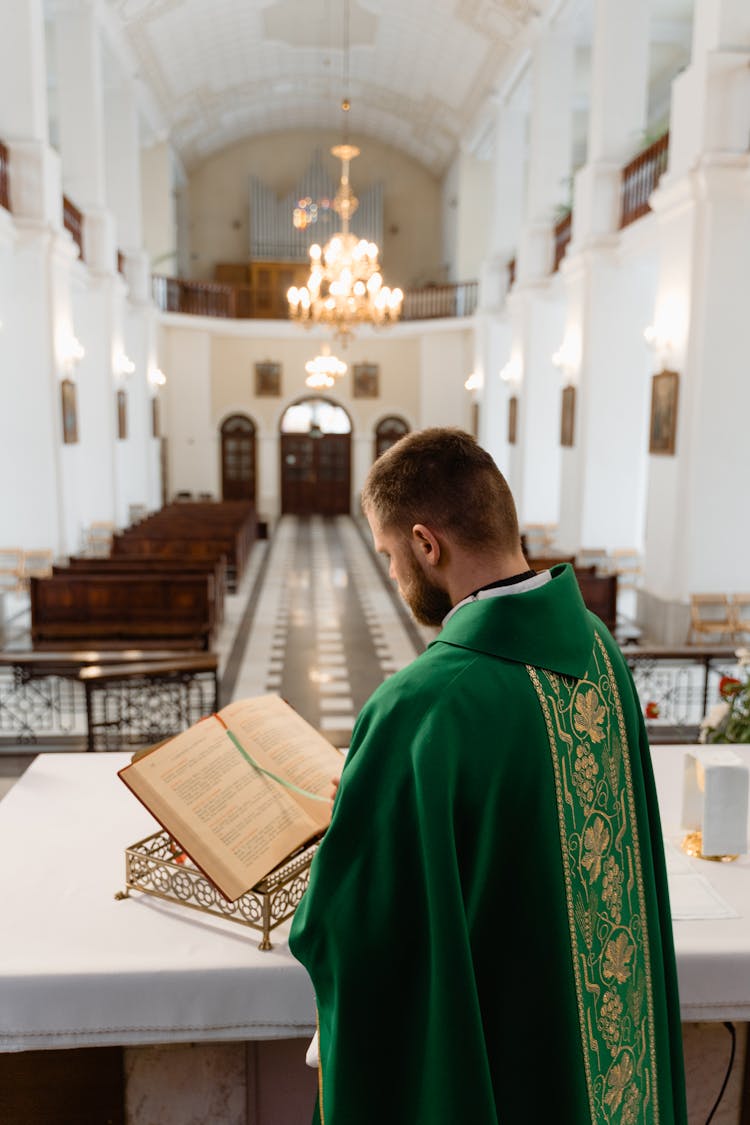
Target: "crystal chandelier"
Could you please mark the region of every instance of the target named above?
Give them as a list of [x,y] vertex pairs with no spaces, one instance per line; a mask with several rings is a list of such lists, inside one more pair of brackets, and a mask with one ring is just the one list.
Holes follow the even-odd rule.
[[305,382],[308,387],[319,390],[332,388],[336,378],[344,375],[348,369],[347,364],[331,354],[328,347],[324,346],[319,355],[305,364],[305,369],[308,374]]
[[[334,147],[331,151],[342,163],[341,181],[331,208],[341,217],[342,230],[334,234],[323,249],[316,243],[310,247],[311,271],[306,287],[291,287],[287,294],[291,318],[306,325],[317,324],[332,328],[345,347],[354,326],[361,323],[381,325],[396,321],[402,312],[403,292],[398,288],[392,289],[384,285],[378,262],[379,251],[375,243],[360,239],[349,231],[349,222],[359,203],[349,184],[349,166],[360,150],[355,146],[345,143]],[[343,108],[349,109],[346,100]]]

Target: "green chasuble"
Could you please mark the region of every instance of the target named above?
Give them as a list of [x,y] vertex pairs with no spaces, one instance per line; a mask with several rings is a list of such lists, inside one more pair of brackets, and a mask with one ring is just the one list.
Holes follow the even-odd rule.
[[546,586],[509,595],[476,600],[457,609],[427,651],[377,689],[357,720],[330,827],[313,862],[310,884],[295,917],[289,946],[310,973],[317,999],[320,1037],[319,1108],[322,1125],[588,1125],[682,1125],[686,1120],[679,1009],[666,877],[657,804],[644,725],[627,665],[607,630],[585,607],[570,567],[555,567]]

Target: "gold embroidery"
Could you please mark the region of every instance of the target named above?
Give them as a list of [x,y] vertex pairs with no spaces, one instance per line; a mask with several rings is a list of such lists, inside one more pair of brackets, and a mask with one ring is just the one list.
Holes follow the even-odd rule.
[[[555,752],[555,736],[548,702],[543,690],[536,671],[533,667],[527,665],[527,669],[540,701],[552,749],[553,766],[555,777],[561,844],[565,843],[565,830],[560,763]],[[564,854],[563,861],[569,929],[572,947],[576,949],[575,924],[572,902],[573,898],[570,871]],[[581,977],[577,958],[573,956],[573,963],[582,1045],[586,1040],[586,1019],[582,996]],[[595,1122],[596,1116],[590,1060],[592,1052],[586,1050],[584,1045],[583,1056],[591,1121]],[[572,805],[572,799],[566,785],[565,800]]]
[[[625,754],[624,759],[626,784],[629,809],[633,830],[633,845],[635,853],[635,871],[641,915],[646,983],[646,993],[648,1012],[648,1035],[650,1059],[654,1085],[656,1085],[656,1056],[650,950],[639,840],[629,755]],[[605,663],[609,680],[612,690],[618,721],[619,732],[622,745],[627,746],[627,738],[623,712],[609,656],[599,634],[595,632],[595,638]],[[658,1124],[659,1116],[658,1099],[653,1101],[654,1121]]]
[[610,838],[609,830],[604,820],[600,817],[595,817],[592,823],[584,832],[583,842],[584,850],[582,861],[583,866],[588,870],[590,883],[597,881],[600,875],[602,858],[608,846]]
[[604,962],[602,970],[603,976],[608,979],[613,978],[620,983],[624,983],[630,976],[631,970],[629,964],[635,951],[635,947],[628,940],[626,932],[620,932],[615,939],[610,940],[605,950]]
[[593,689],[576,696],[574,725],[576,730],[582,733],[588,734],[594,743],[601,743],[606,736],[600,727],[606,716],[605,708],[600,704],[597,692]]
[[552,758],[573,967],[591,1120],[605,1125],[658,1125],[658,1101],[652,1096],[656,1085],[656,1052],[646,906],[630,757],[622,707],[608,654],[597,634],[590,676],[580,682],[526,666],[544,715]]

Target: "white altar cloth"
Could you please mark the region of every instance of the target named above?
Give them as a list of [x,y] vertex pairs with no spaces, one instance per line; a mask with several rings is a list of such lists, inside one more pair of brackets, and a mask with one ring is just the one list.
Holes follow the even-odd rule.
[[[115,902],[114,893],[124,888],[124,848],[154,831],[156,823],[116,776],[129,754],[41,754],[0,804],[0,1051],[89,1046],[307,1037],[315,1028],[314,998],[307,975],[287,951],[288,922],[272,932],[273,951],[259,952],[257,932],[134,892],[130,899]],[[674,922],[683,1020],[750,1020],[750,859],[746,856],[729,865],[688,860],[738,916]],[[653,752],[665,836],[678,840],[684,747],[659,746]]]
[[[685,857],[690,867],[709,881],[713,889],[735,913],[737,917],[694,920],[674,920],[673,925],[680,991],[682,1021],[721,1020],[750,1021],[750,857],[746,854],[733,863],[718,863]],[[684,755],[695,747],[662,745],[651,749],[665,839],[678,843],[685,834],[680,825]],[[750,748],[733,744],[732,749],[750,766]]]
[[0,903],[0,1051],[104,1045],[307,1037],[315,1028],[314,996],[304,969],[291,957],[287,944],[289,921],[272,931],[273,950],[259,951],[260,932],[222,919],[210,917],[134,891],[131,898],[117,902],[113,895],[125,887],[124,849],[159,827],[115,774],[130,760],[130,754],[44,754],[39,756],[0,804]]

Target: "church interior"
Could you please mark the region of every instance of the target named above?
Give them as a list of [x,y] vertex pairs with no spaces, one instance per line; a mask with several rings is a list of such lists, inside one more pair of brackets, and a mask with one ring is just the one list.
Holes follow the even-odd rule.
[[[309,982],[286,948],[284,918],[269,950],[232,919],[202,916],[152,895],[114,901],[125,880],[125,849],[150,830],[150,818],[115,776],[135,751],[172,736],[231,701],[278,693],[336,747],[346,750],[358,712],[379,683],[420,655],[436,634],[411,618],[373,547],[358,499],[371,463],[405,434],[435,425],[464,428],[490,453],[514,493],[529,566],[574,565],[582,595],[622,645],[646,716],[666,837],[679,839],[684,760],[722,701],[726,677],[745,679],[750,628],[750,524],[742,498],[750,472],[750,315],[750,8],[745,0],[210,0],[9,0],[0,19],[0,478],[0,829],[5,910],[0,942],[0,1120],[11,1125],[292,1125],[309,1120],[316,1082],[303,1057],[316,1020]],[[750,861],[686,866],[675,850],[671,883],[691,1122],[750,1123]]]

